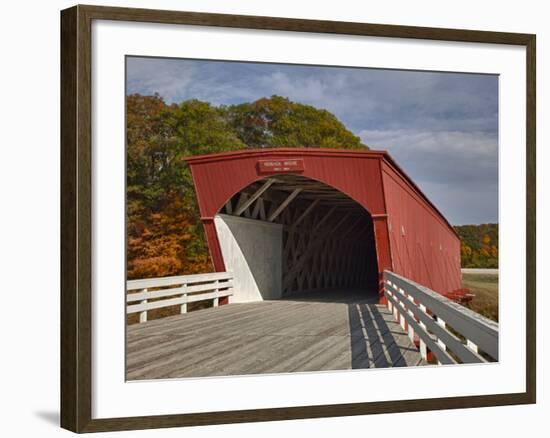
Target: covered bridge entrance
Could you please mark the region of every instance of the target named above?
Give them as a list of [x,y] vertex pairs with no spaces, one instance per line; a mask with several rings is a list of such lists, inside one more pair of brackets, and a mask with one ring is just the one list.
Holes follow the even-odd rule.
[[372,219],[369,213],[355,201],[343,193],[323,183],[298,175],[277,174],[262,179],[251,184],[234,195],[224,206],[214,222],[226,268],[233,272],[236,283],[240,283],[235,289],[240,289],[241,301],[246,297],[253,301],[263,298],[278,298],[298,292],[338,289],[359,289],[373,293],[377,291],[377,263]]
[[362,290],[367,294],[377,294],[383,302],[383,270],[395,272],[445,295],[461,288],[459,238],[449,223],[386,152],[321,149],[284,148],[240,151],[186,158],[191,168],[201,215],[211,255],[216,271],[232,271],[234,276],[234,303],[279,298],[300,292],[342,289]]

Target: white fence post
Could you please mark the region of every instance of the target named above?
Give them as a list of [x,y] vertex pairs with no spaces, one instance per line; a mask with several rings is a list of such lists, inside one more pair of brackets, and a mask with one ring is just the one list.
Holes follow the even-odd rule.
[[[412,343],[414,343],[414,330],[411,324],[408,324],[408,335]],[[408,314],[414,319],[415,317],[414,313],[410,310],[408,310]],[[414,305],[414,301],[413,297],[409,295],[408,298],[410,302]]]
[[[213,302],[213,306],[215,307],[218,307],[219,303],[219,297],[215,297]],[[219,280],[214,280],[216,281],[214,283],[216,287],[215,290],[216,293],[219,292],[219,286],[218,288],[219,282]]]
[[[426,344],[422,338],[420,338],[420,350],[421,356],[424,360],[428,360],[427,353],[427,348]],[[420,310],[426,314],[427,314],[426,307],[422,304],[419,305]],[[421,321],[419,321],[419,325],[421,326],[423,330],[427,331],[427,328],[425,324]]]
[[[444,329],[446,329],[446,325],[445,321],[440,318],[441,317],[436,316],[436,323]],[[437,341],[438,345],[442,348],[442,350],[446,351],[446,346],[444,342],[440,339],[438,337]],[[441,362],[437,361],[439,362],[437,363],[441,365]]]
[[[180,313],[182,314],[187,313],[187,304],[186,302],[182,304],[180,308]],[[186,289],[187,291],[187,284],[183,284],[182,287],[184,289],[184,293],[182,295],[183,299],[187,297]]]
[[[393,315],[396,321],[400,322],[400,316],[398,308],[397,309],[398,305],[399,299],[396,294],[392,291],[392,295],[397,299],[397,301],[396,305],[393,306]],[[394,284],[390,282],[390,284],[393,288],[393,289],[397,290],[397,286]]]
[[467,340],[467,346],[476,353],[478,353],[478,346],[474,343],[468,339]]
[[[143,310],[139,315],[139,322],[142,323],[147,321],[147,310]],[[142,304],[146,304],[148,301],[147,299],[143,299],[140,303]],[[146,292],[149,290],[147,289],[143,289],[142,292]]]
[[400,321],[401,328],[405,331],[406,329],[406,322],[405,317],[402,316],[402,313],[406,312],[405,303],[402,301],[404,296],[404,299],[407,299],[407,295],[405,291],[403,289],[399,288],[398,290],[402,295],[403,296],[399,296],[399,304],[401,308],[399,311],[400,313],[399,317]]
[[[387,306],[390,313],[393,314],[393,305],[392,303],[388,298],[387,302]],[[389,281],[387,280],[385,280],[384,283],[384,289],[390,293],[391,295],[391,292],[387,286],[389,285]]]

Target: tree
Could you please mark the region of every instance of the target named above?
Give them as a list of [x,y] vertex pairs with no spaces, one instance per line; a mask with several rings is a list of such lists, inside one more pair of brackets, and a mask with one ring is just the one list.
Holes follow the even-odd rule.
[[161,208],[163,203],[177,193],[187,197],[189,201],[193,198],[193,187],[189,170],[182,159],[186,156],[212,153],[245,148],[225,119],[223,111],[204,102],[193,100],[168,107],[158,95],[152,96],[130,95],[127,99],[127,142],[128,146],[127,157],[128,170],[127,175],[128,191],[131,197],[140,199],[153,209]]
[[196,272],[197,267],[206,270],[210,264],[190,171],[183,160],[185,156],[218,152],[245,148],[225,119],[224,111],[204,102],[193,100],[169,106],[157,95],[153,96],[130,95],[127,99],[127,178],[128,232],[128,278],[171,275]]
[[278,96],[273,96],[269,98],[262,98],[256,101],[228,107],[227,112],[229,120],[241,140],[250,148],[277,147],[307,147],[330,148],[359,149],[369,149],[332,114],[328,111],[311,106],[293,102],[286,98]]
[[498,224],[481,224],[479,225],[470,225],[456,226],[455,228],[461,239],[461,265],[465,268],[498,268]]
[[258,147],[324,147],[363,149],[367,147],[331,113],[276,96],[234,106],[216,107],[206,102],[190,100],[168,106],[159,95],[145,96],[136,94],[127,96],[127,244],[128,279],[206,272],[212,268],[204,235],[190,171],[182,157]]
[[127,97],[126,103],[127,115],[127,187],[130,209],[143,207],[143,203],[148,204],[159,200],[159,190],[156,185],[161,169],[161,157],[172,133],[166,123],[166,111],[167,107],[163,100],[158,95],[148,96],[133,95]]
[[167,146],[166,159],[166,165],[163,169],[160,183],[164,190],[173,190],[177,187],[186,200],[185,204],[195,211],[194,203],[194,188],[189,168],[183,160],[185,156],[208,154],[243,149],[247,146],[240,140],[225,118],[224,111],[207,103],[196,100],[190,100],[171,107],[167,114],[166,122],[173,134]]

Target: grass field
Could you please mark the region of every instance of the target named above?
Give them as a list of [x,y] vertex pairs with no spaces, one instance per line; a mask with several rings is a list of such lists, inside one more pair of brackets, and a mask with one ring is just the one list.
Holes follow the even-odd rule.
[[475,296],[470,303],[466,304],[470,309],[487,317],[488,318],[498,322],[498,274],[469,274],[464,273],[463,276],[462,284],[464,288],[469,288]]

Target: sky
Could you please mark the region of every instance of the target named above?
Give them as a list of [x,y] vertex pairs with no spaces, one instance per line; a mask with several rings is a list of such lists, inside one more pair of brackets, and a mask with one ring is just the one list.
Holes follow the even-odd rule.
[[129,57],[127,61],[127,94],[160,94],[168,104],[195,98],[218,105],[237,104],[275,95],[330,111],[350,130],[372,149],[387,150],[397,162],[453,225],[488,223],[498,222],[498,76],[490,75],[314,66],[153,58]]

